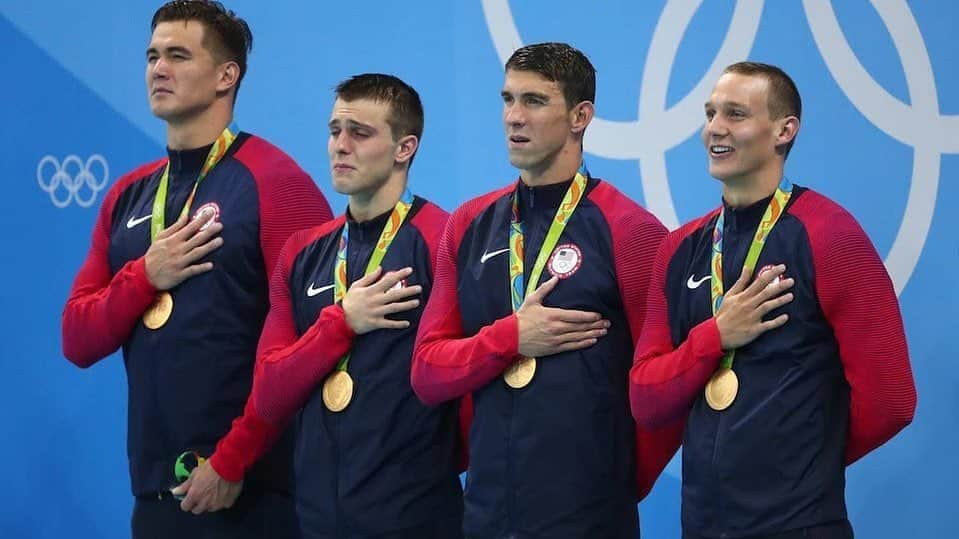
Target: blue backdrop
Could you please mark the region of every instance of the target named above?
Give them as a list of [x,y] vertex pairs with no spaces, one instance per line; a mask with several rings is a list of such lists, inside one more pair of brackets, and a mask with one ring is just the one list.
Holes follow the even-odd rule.
[[[256,42],[238,104],[238,122],[289,151],[313,176],[339,212],[346,202],[328,187],[325,127],[336,81],[365,70],[397,73],[421,92],[427,115],[423,145],[412,171],[412,188],[448,209],[516,177],[506,158],[499,93],[504,59],[520,44],[549,40],[568,41],[588,53],[598,70],[597,118],[586,134],[589,168],[651,209],[671,228],[719,204],[719,185],[708,176],[699,138],[703,102],[723,65],[747,58],[779,64],[795,77],[805,101],[802,129],[787,166],[787,175],[836,199],[858,217],[885,260],[900,296],[919,394],[917,418],[899,437],[847,470],[849,512],[860,538],[952,538],[959,522],[952,496],[959,474],[954,455],[959,436],[958,373],[947,337],[959,315],[959,243],[947,226],[959,195],[959,47],[952,30],[959,24],[959,4],[951,1],[851,0],[630,1],[472,0],[397,3],[382,1],[331,2],[234,0],[228,3],[251,23]],[[148,113],[144,83],[144,54],[156,1],[103,0],[35,2],[0,0],[0,102],[3,106],[0,165],[6,195],[0,198],[0,230],[4,231],[0,319],[2,351],[0,453],[6,474],[1,496],[0,537],[127,537],[131,495],[125,455],[126,384],[121,359],[115,355],[86,371],[76,369],[61,356],[60,313],[73,278],[89,246],[92,225],[106,187],[127,170],[164,152],[164,125]],[[679,537],[679,465],[675,459],[640,509],[645,537]]]

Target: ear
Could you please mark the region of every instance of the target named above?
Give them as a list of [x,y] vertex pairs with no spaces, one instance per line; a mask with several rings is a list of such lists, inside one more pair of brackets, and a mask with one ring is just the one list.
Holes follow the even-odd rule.
[[222,64],[218,67],[219,74],[218,72],[217,92],[226,92],[238,84],[240,75],[240,69],[238,64],[234,61],[229,61]]
[[777,121],[777,129],[775,145],[779,147],[783,146],[791,142],[797,136],[800,126],[800,120],[795,116],[789,115]]
[[592,119],[595,113],[594,104],[589,101],[582,101],[572,108],[569,113],[571,128],[571,132],[575,134],[582,134]]
[[418,148],[419,142],[417,137],[413,134],[402,137],[398,142],[394,154],[394,161],[401,164],[408,163],[414,156]]

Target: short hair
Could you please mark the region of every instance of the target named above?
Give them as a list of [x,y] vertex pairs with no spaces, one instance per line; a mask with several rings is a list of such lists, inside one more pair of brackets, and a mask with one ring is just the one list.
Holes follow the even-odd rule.
[[211,0],[172,0],[163,5],[155,12],[151,24],[151,31],[155,30],[157,25],[162,22],[181,21],[199,21],[204,27],[203,44],[211,53],[218,62],[233,61],[238,64],[240,73],[236,86],[236,93],[247,70],[247,55],[252,50],[253,40],[252,33],[246,21],[224,7],[220,2]]
[[596,70],[584,53],[565,43],[548,42],[528,45],[514,51],[504,67],[507,72],[511,70],[535,72],[547,79],[558,83],[566,100],[568,109],[583,101],[595,102]]
[[387,122],[391,129],[394,142],[404,136],[413,135],[421,139],[424,126],[424,112],[420,97],[416,90],[396,76],[378,73],[366,73],[353,76],[339,83],[335,88],[336,97],[348,102],[365,99],[390,105]]
[[[791,115],[801,120],[802,105],[800,93],[793,79],[780,68],[773,65],[757,62],[744,62],[733,63],[725,68],[723,72],[764,78],[767,82],[768,89],[767,106],[771,118],[777,120]],[[787,158],[795,140],[795,138],[785,146],[785,155]]]

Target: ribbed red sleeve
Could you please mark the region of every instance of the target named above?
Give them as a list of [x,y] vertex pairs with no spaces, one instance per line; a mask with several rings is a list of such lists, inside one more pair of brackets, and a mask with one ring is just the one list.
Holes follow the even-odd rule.
[[314,227],[330,221],[333,216],[327,201],[311,178],[292,159],[266,141],[257,137],[250,137],[234,156],[248,167],[256,180],[259,206],[260,239],[267,277],[272,275],[278,256],[286,241],[294,232]]
[[[449,220],[449,214],[431,203],[426,203],[410,223],[419,230],[429,250],[432,275],[435,276],[438,257],[439,245],[444,231]],[[460,399],[459,410],[460,447],[459,462],[459,471],[465,471],[468,467],[468,436],[472,418],[472,403],[471,394],[466,394]]]
[[319,227],[298,232],[291,236],[278,258],[275,270],[270,281],[270,308],[259,342],[252,390],[245,407],[243,415],[234,421],[230,431],[219,443],[211,459],[211,464],[221,476],[230,481],[239,481],[249,467],[270,448],[295,413],[306,401],[313,389],[334,369],[337,362],[349,349],[352,342],[353,332],[346,323],[342,309],[337,304],[326,307],[320,313],[318,319],[302,337],[297,336],[290,296],[288,280],[293,261],[299,252],[316,238],[343,223],[341,218]]
[[511,314],[482,328],[474,336],[464,337],[462,318],[457,296],[457,254],[463,237],[475,216],[511,190],[511,186],[470,201],[454,212],[445,230],[438,249],[436,273],[430,298],[422,316],[414,349],[411,379],[413,389],[422,402],[433,405],[463,396],[483,386],[499,375],[518,357],[518,325],[515,315]]
[[722,356],[721,341],[715,319],[711,317],[694,327],[678,347],[673,347],[665,288],[667,271],[671,260],[682,241],[691,233],[702,227],[714,213],[684,226],[668,235],[661,245],[655,259],[649,290],[645,324],[639,339],[630,376],[630,398],[632,413],[640,430],[651,430],[661,429],[678,421],[684,421],[690,407],[718,365]]
[[118,198],[131,184],[148,176],[164,164],[164,159],[143,166],[122,177],[111,187],[100,209],[94,228],[90,250],[76,277],[62,315],[62,334],[63,352],[67,359],[82,368],[88,367],[117,350],[125,341],[143,313],[151,304],[156,293],[146,274],[143,257],[126,263],[115,275],[111,275],[108,256],[112,216]]
[[909,359],[902,318],[891,280],[879,256],[863,230],[851,215],[835,203],[815,192],[808,191],[794,203],[790,212],[802,221],[806,228],[812,250],[816,288],[822,310],[834,332],[845,376],[850,386],[850,418],[845,463],[850,464],[886,442],[913,420],[917,397]]
[[[255,180],[258,193],[260,240],[266,275],[272,275],[283,246],[294,232],[326,223],[332,219],[330,208],[325,198],[310,177],[287,155],[264,140],[252,135],[233,156],[249,168]],[[247,469],[272,445],[280,431],[257,414],[252,399],[248,399],[242,416],[236,419],[225,437],[221,439],[211,460],[211,465],[224,478],[233,481],[241,479]]]
[[[607,221],[612,236],[614,265],[634,348],[646,320],[647,298],[654,260],[660,244],[667,234],[667,230],[655,217],[606,183],[601,183],[591,192],[590,197],[602,211]],[[659,476],[681,443],[683,421],[677,421],[667,427],[652,431],[637,428],[635,444],[636,458],[636,482],[638,499],[642,500],[651,489]]]

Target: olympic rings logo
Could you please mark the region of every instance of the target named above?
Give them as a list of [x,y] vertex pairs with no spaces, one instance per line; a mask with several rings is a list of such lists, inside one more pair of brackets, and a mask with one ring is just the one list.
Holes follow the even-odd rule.
[[[931,225],[940,178],[941,154],[959,152],[959,115],[940,115],[935,79],[926,45],[913,13],[905,0],[870,0],[893,40],[904,70],[910,103],[905,103],[888,93],[861,65],[843,33],[829,0],[802,0],[814,41],[833,79],[855,107],[876,127],[914,150],[913,173],[903,218],[885,262],[899,295],[916,267]],[[702,123],[702,105],[725,66],[749,57],[763,13],[763,0],[737,0],[728,30],[713,61],[695,87],[672,107],[666,108],[668,84],[680,43],[703,0],[668,0],[654,29],[641,78],[637,121],[612,121],[595,117],[585,140],[585,150],[606,159],[638,159],[642,187],[648,207],[672,230],[680,225],[668,181],[665,153],[700,130]],[[500,60],[505,63],[515,49],[524,46],[507,0],[481,0],[486,22]]]
[[48,193],[54,205],[58,208],[64,208],[68,206],[74,201],[80,206],[86,208],[92,206],[96,200],[97,194],[105,188],[109,179],[109,171],[107,161],[100,154],[93,154],[85,162],[75,155],[68,155],[61,164],[54,156],[46,155],[38,162],[36,174],[38,183],[41,189]]

